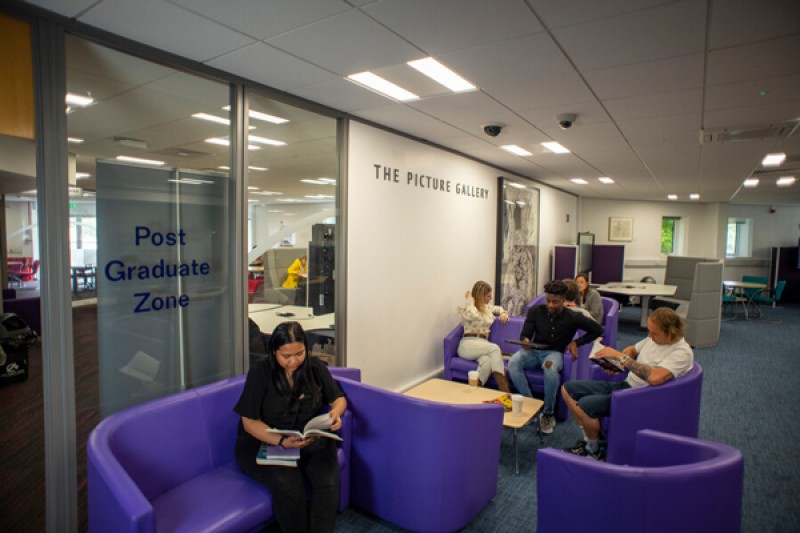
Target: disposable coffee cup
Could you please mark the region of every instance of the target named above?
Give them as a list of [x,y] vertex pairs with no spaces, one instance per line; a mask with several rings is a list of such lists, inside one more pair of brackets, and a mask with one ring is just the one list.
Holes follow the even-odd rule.
[[512,404],[512,414],[518,416],[522,415],[523,395],[519,394],[514,394],[511,396]]
[[478,387],[479,381],[479,375],[477,371],[469,371],[468,374],[469,385],[472,389],[476,389]]

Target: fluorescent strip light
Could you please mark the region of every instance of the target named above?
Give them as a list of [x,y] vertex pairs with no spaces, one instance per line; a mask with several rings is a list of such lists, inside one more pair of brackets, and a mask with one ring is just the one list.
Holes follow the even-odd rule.
[[67,140],[69,143],[80,144],[84,142],[84,139],[72,137],[68,137]]
[[781,177],[776,181],[776,185],[780,187],[790,186],[794,184],[796,180],[797,179],[793,176],[783,176],[785,177]]
[[598,179],[601,183],[608,184],[613,184],[614,182],[614,180],[608,177],[598,177]]
[[520,189],[527,188],[523,185],[511,182],[507,184],[510,185],[508,186],[515,188]]
[[773,153],[771,154],[767,154],[762,161],[762,166],[779,166],[785,161],[786,157],[786,153]]
[[669,200],[677,200],[678,196],[674,194],[669,194],[668,197]]
[[523,201],[516,201],[516,205],[523,206],[524,206],[527,204]]
[[248,166],[248,169],[253,171],[264,172],[268,171],[270,169],[266,167],[264,167]]
[[182,178],[178,179],[168,179],[167,181],[181,184],[194,185],[209,184],[214,182],[209,181],[192,179],[186,178]]
[[65,98],[66,104],[76,106],[85,107],[95,102],[93,98],[89,96],[83,96],[72,93],[67,93]]
[[299,181],[306,183],[318,185],[327,185],[329,184],[325,182],[320,180],[310,179],[302,179]]
[[541,145],[553,152],[559,154],[570,153],[570,151],[558,143],[556,142],[542,142]]
[[419,99],[419,96],[406,90],[387,80],[368,71],[347,76],[347,79],[389,97],[399,101],[409,101]]
[[[208,143],[224,146],[230,146],[230,141],[226,139],[218,138],[209,138],[204,141]],[[248,149],[252,151],[256,150],[260,150],[260,147],[253,145],[248,145]]]
[[254,186],[248,186],[248,190],[255,191],[259,190],[259,188]]
[[583,185],[589,184],[587,183],[589,182],[581,178],[574,178],[570,180],[570,181],[576,184]]
[[145,159],[120,155],[115,158],[116,160],[135,163],[158,166],[162,166],[166,164],[164,161]]
[[282,141],[275,140],[263,137],[252,135],[248,135],[248,142],[254,142],[262,144],[270,145],[275,146],[283,146],[287,144]]
[[90,173],[82,172],[76,172],[75,176],[77,180],[78,179],[84,179],[92,176],[91,175]]
[[[284,124],[290,121],[287,119],[264,113],[258,111],[250,110],[248,113],[249,117],[251,118],[268,122],[275,124]],[[230,112],[230,105],[223,107],[223,110]]]
[[317,199],[325,199],[334,198],[334,196],[318,194],[316,195],[305,195],[306,198]]
[[695,193],[691,194],[690,195],[690,199],[693,200],[698,200],[700,197],[700,195]]
[[744,187],[751,188],[758,186],[759,182],[759,178],[749,178],[744,181],[743,184]]
[[248,199],[248,203],[256,203],[260,200],[254,199]]
[[524,157],[532,156],[532,153],[516,145],[503,145],[499,147],[505,151],[519,156]]
[[268,191],[264,190],[266,191],[256,191],[250,194],[255,194],[268,196],[279,195],[283,195],[283,193],[282,192],[278,192]]
[[433,58],[428,56],[427,58],[407,62],[408,65],[421,73],[425,75],[454,92],[461,92],[475,90],[477,87],[466,80]]
[[336,180],[331,178],[323,177],[317,179],[320,181],[327,183],[325,184],[334,185],[336,184]]

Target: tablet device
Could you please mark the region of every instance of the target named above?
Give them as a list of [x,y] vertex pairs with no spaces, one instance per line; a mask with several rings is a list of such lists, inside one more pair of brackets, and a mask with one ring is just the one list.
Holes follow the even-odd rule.
[[514,339],[510,339],[505,341],[506,343],[513,344],[535,349],[550,349],[549,345],[532,341],[525,341]]

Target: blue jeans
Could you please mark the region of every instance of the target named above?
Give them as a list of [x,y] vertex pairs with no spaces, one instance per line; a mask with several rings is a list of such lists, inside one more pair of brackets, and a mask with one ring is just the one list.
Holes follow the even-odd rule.
[[[533,397],[524,370],[533,369],[542,369],[544,376],[544,402],[543,413],[553,415],[554,408],[559,382],[559,375],[563,366],[563,354],[555,351],[531,349],[523,349],[514,353],[508,363],[508,369],[511,380],[519,393],[528,397]],[[553,364],[548,369],[544,365],[548,360]]]

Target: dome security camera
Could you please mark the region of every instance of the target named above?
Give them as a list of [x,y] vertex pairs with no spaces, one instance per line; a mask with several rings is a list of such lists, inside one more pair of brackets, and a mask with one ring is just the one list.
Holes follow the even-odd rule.
[[483,130],[486,135],[492,137],[497,137],[502,131],[505,125],[499,124],[488,124],[483,126]]
[[571,128],[577,117],[575,113],[563,113],[556,116],[558,124],[561,129],[567,129]]

